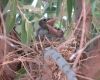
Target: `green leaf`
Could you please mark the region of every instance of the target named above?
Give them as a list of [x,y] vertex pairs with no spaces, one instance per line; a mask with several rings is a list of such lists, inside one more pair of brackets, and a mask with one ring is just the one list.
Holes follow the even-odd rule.
[[27,44],[31,41],[33,34],[33,28],[31,23],[26,22],[25,24],[25,28],[27,35]]
[[31,4],[33,1],[34,0],[19,0],[22,4],[27,5]]
[[97,12],[94,12],[94,15],[97,17],[95,18],[100,18],[100,12],[99,11],[95,11]]
[[67,0],[67,6],[68,18],[69,24],[71,21],[72,14],[73,4],[73,0]]
[[55,5],[55,0],[53,1],[49,0],[48,4],[44,7],[44,13],[43,14],[47,13],[48,17],[53,17],[53,15],[57,15],[55,14],[56,12],[57,6],[56,8],[57,2]]
[[16,0],[9,0],[9,5],[10,11],[7,15],[6,22],[7,29],[7,32],[11,32],[15,24],[16,14]]
[[19,74],[16,74],[16,79],[14,80],[20,80],[21,77],[26,74],[26,70],[23,68],[20,69],[20,71],[19,69],[17,73]]
[[53,7],[48,7],[46,10],[47,13],[54,13],[56,9],[56,8],[52,6]]
[[24,19],[21,27],[21,42],[28,45],[30,42],[33,36],[33,28],[32,23],[30,23],[25,20]]
[[56,16],[59,16],[61,5],[63,0],[57,0],[57,5]]
[[21,42],[25,44],[27,43],[27,33],[25,27],[25,22],[27,21],[23,20],[22,22],[21,31]]
[[3,10],[5,8],[9,0],[0,0],[0,6],[2,6]]
[[23,68],[22,67],[19,71],[18,69],[18,73],[23,74],[27,73],[25,72],[27,71]]
[[92,6],[92,14],[94,15],[95,10],[96,6],[96,0],[90,0],[92,5],[91,8]]
[[63,29],[64,27],[61,21],[58,21],[53,25],[57,28]]

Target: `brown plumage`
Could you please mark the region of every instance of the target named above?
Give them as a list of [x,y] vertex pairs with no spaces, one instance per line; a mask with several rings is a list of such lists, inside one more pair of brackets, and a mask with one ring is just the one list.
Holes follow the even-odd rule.
[[45,36],[50,40],[54,39],[53,38],[57,39],[55,38],[62,38],[64,33],[63,32],[61,29],[58,29],[53,27],[56,20],[57,19],[50,18],[46,19],[43,19],[39,21],[39,26],[40,26],[38,30],[37,31],[36,39],[39,40],[39,36],[41,40],[43,40]]

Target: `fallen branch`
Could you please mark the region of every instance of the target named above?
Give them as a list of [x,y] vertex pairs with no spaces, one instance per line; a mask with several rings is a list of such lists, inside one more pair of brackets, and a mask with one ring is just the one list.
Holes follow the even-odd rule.
[[51,47],[48,47],[47,49],[46,47],[43,53],[44,53],[44,58],[46,61],[47,57],[51,57],[57,64],[62,71],[63,71],[66,76],[67,76],[68,80],[77,80],[76,75],[72,69],[70,65],[62,56],[63,55],[59,55],[61,54],[55,49]]

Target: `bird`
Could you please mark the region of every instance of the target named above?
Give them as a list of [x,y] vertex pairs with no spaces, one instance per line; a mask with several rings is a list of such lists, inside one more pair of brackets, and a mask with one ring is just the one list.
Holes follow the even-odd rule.
[[41,19],[38,24],[39,24],[39,27],[36,33],[36,39],[38,42],[40,36],[41,41],[42,40],[44,40],[45,36],[50,40],[53,40],[58,38],[62,38],[64,34],[64,33],[61,29],[57,28],[54,27],[54,22],[55,24],[56,19],[52,18],[43,18],[45,19]]

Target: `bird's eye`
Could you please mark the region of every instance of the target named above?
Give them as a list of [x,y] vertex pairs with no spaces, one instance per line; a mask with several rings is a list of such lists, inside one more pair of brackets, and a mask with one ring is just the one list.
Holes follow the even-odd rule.
[[43,21],[47,21],[47,19],[43,19]]

